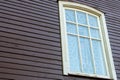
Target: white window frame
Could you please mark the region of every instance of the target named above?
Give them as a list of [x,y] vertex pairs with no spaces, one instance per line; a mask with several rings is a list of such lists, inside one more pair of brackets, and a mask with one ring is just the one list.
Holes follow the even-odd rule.
[[[66,75],[71,75],[86,76],[90,77],[101,78],[110,79],[117,80],[116,73],[113,60],[112,53],[110,45],[110,43],[108,35],[107,27],[106,25],[104,13],[101,12],[91,7],[84,5],[72,2],[64,1],[59,1],[59,9],[60,21],[61,37],[62,52],[63,66],[63,74]],[[105,62],[107,66],[107,71],[108,75],[107,77],[103,76],[94,75],[78,73],[73,73],[69,72],[69,63],[67,51],[68,50],[67,47],[67,40],[66,29],[65,25],[66,27],[65,23],[66,25],[65,18],[65,14],[64,9],[67,8],[68,8],[81,10],[95,15],[99,16],[99,19],[101,27],[102,32],[100,33],[104,36],[102,36],[103,38],[104,48],[105,54],[104,54],[106,58],[105,57]]]

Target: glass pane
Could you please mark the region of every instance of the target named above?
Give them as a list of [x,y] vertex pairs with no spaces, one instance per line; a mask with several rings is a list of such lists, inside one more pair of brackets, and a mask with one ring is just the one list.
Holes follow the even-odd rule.
[[86,38],[80,38],[81,49],[82,55],[82,62],[83,72],[88,73],[94,73],[92,59],[91,51],[90,48],[91,50],[90,45],[90,40]]
[[87,19],[86,21],[87,17],[86,19],[86,14],[82,12],[77,12],[77,22],[80,24],[87,24]]
[[96,40],[92,40],[92,44],[94,56],[95,63],[96,69],[96,74],[102,75],[106,75],[106,71],[105,68],[103,55],[102,51],[101,42]]
[[100,38],[99,31],[100,30],[91,28],[90,30],[91,36],[92,38],[96,38],[99,39]]
[[88,32],[88,28],[87,27],[79,26],[79,34],[83,36],[88,36],[89,35]]
[[69,21],[75,22],[75,11],[71,10],[67,10],[66,8],[65,12],[66,16],[66,20]]
[[93,27],[98,27],[97,17],[90,15],[88,15],[89,23],[90,26]]
[[70,70],[72,72],[80,72],[80,61],[78,47],[78,43],[77,36],[74,36],[68,35],[68,52],[69,56]]
[[67,31],[68,33],[72,33],[76,34],[77,33],[77,29],[75,24],[67,23]]

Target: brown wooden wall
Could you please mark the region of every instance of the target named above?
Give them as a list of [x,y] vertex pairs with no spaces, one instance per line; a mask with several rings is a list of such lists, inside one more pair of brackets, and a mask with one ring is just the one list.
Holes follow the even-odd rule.
[[[0,80],[52,80],[91,80],[91,78],[78,77],[74,76],[63,76],[62,71],[62,59],[61,54],[62,56],[61,49],[60,32],[59,19],[58,4],[57,0],[0,0]],[[87,5],[99,10],[105,13],[106,20],[109,33],[110,42],[112,47],[113,56],[115,64],[118,80],[120,80],[120,1],[118,0],[68,0],[75,2]],[[99,79],[95,79],[93,80],[97,80]],[[98,80],[102,80],[104,79],[100,79]]]

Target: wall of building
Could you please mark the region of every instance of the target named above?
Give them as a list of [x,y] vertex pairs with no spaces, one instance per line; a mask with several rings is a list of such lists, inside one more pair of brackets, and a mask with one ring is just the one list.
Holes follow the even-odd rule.
[[[59,15],[58,4],[57,0],[33,0],[35,1],[29,0],[0,0],[0,80],[30,80],[92,80],[89,78],[74,76],[63,76],[62,69],[62,59],[60,35]],[[120,14],[120,1],[118,0],[111,0],[107,1],[103,0],[104,1],[98,0],[94,1],[90,0],[68,0],[75,2],[87,5],[99,10],[105,13],[106,20],[109,33],[110,42],[111,44],[114,61],[117,74],[118,80],[120,79],[120,52],[119,54],[120,48]],[[98,80],[100,79],[91,79],[93,80]]]

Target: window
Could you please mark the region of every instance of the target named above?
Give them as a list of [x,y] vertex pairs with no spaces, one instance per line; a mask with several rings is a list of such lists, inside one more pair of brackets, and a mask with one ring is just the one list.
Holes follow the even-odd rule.
[[106,27],[104,15],[103,13],[97,10],[87,6],[71,2],[59,1],[60,19],[61,34],[62,46],[63,65],[63,71],[65,75],[76,75],[92,77],[104,78],[117,80],[116,77],[115,69],[114,68],[111,50]]

